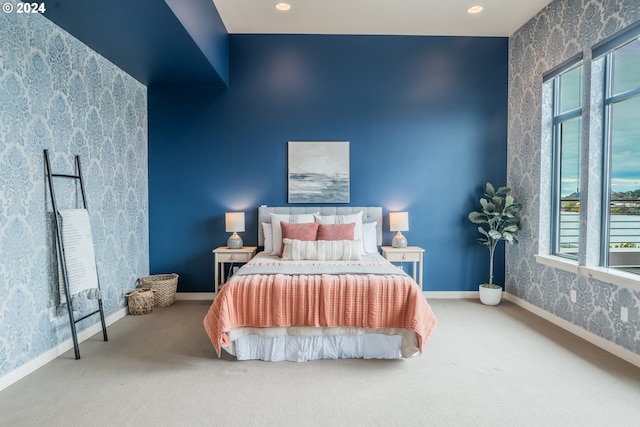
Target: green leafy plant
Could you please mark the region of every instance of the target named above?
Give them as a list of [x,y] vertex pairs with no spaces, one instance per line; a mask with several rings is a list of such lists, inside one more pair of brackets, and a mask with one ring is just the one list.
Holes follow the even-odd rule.
[[630,242],[623,242],[625,243],[620,243],[612,245],[611,243],[609,246],[611,248],[636,248],[638,247],[636,243]]
[[510,244],[514,244],[518,242],[514,235],[520,228],[520,220],[518,215],[522,208],[520,204],[516,202],[514,198],[508,194],[511,190],[507,187],[499,187],[497,191],[491,183],[487,182],[484,196],[479,201],[482,208],[480,211],[474,211],[469,213],[468,217],[471,222],[475,224],[480,224],[477,229],[482,236],[476,239],[477,243],[488,247],[489,251],[490,262],[489,283],[481,285],[491,288],[500,288],[500,286],[493,283],[493,270],[495,249],[500,241],[504,241]]

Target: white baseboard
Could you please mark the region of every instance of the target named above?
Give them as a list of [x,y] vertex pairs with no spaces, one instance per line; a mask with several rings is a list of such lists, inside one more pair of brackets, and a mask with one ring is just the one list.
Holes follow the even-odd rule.
[[424,296],[428,299],[479,299],[479,291],[423,291]]
[[176,300],[208,300],[212,301],[214,298],[215,292],[176,292]]
[[578,326],[566,320],[536,306],[528,302],[509,293],[505,292],[502,296],[507,300],[571,333],[622,359],[640,368],[640,355],[601,337]]
[[[67,351],[73,348],[73,342],[70,337],[69,339],[59,344],[46,352],[24,364],[16,369],[0,377],[0,391],[30,374],[39,368],[45,365]],[[100,320],[98,322],[79,332],[77,336],[79,344],[102,330]],[[105,318],[106,325],[109,326],[127,315],[127,307],[123,307],[109,316]]]

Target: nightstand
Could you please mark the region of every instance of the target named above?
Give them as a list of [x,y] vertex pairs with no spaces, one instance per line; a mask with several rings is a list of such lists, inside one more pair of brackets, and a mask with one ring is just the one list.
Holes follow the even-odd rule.
[[[382,256],[391,262],[413,262],[413,277],[422,290],[423,272],[423,257],[424,249],[416,246],[410,246],[403,248],[396,248],[389,246],[382,246]],[[419,270],[418,267],[418,262],[419,264]]]
[[214,291],[216,296],[217,296],[221,282],[220,284],[221,279],[224,279],[224,270],[225,264],[242,263],[246,263],[254,257],[256,253],[257,247],[245,247],[238,249],[230,249],[224,246],[213,249],[214,259],[214,284],[215,288]]

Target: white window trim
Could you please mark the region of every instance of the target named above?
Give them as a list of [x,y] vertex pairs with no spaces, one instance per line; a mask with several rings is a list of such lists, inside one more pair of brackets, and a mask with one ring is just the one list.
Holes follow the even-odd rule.
[[605,282],[614,284],[621,287],[636,291],[640,291],[640,275],[623,271],[623,270],[613,268],[597,267],[590,267],[582,266],[580,269],[580,274],[584,276]]
[[540,264],[570,272],[575,274],[579,274],[580,265],[578,265],[578,261],[571,259],[563,257],[552,255],[545,255],[539,254],[535,255],[536,261]]
[[536,262],[543,265],[573,273],[577,275],[609,283],[636,291],[640,291],[640,275],[613,268],[597,267],[580,266],[577,261],[562,257],[551,255],[535,255]]

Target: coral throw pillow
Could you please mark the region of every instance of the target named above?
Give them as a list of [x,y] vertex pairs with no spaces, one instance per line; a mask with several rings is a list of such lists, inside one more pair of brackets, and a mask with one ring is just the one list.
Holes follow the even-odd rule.
[[[315,223],[304,223],[300,224],[296,223],[289,223],[281,220],[282,238],[286,238],[294,240],[309,241],[315,241],[316,239],[319,224],[314,222]],[[282,252],[284,249],[284,242],[281,246],[280,255],[282,258]]]
[[339,240],[354,240],[355,223],[349,223],[347,224],[319,224],[317,235],[317,240],[328,240],[332,241]]

